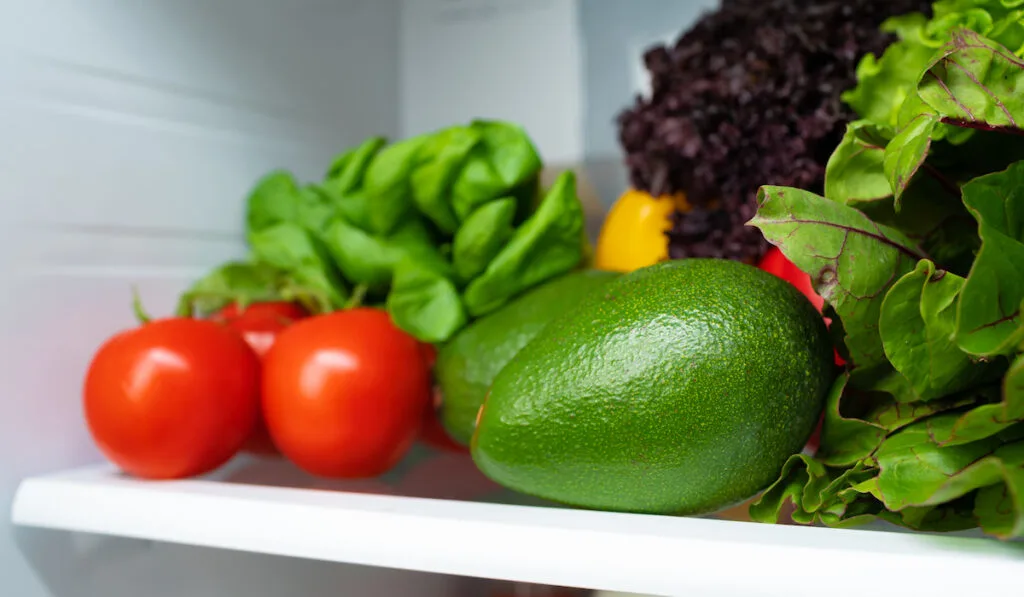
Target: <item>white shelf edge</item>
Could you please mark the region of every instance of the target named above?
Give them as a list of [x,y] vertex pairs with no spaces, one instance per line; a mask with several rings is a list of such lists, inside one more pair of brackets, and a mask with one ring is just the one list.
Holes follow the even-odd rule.
[[819,597],[824,590],[832,597],[861,596],[868,582],[874,597],[922,592],[930,597],[979,594],[988,589],[1001,594],[1024,578],[1024,545],[981,539],[888,532],[823,529],[676,517],[647,516],[234,484],[203,480],[148,482],[128,479],[106,466],[25,479],[19,486],[12,507],[12,520],[17,525],[110,535],[285,556],[478,577],[651,594]]

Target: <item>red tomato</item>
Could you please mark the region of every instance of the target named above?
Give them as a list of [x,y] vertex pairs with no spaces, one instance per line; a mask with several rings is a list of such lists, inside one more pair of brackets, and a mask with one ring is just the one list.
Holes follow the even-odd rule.
[[[309,315],[300,305],[284,301],[254,303],[241,309],[234,302],[213,315],[211,319],[223,323],[240,334],[261,359],[275,342],[278,334],[293,323]],[[241,449],[256,454],[269,455],[279,454],[267,430],[262,411],[259,407],[257,421],[253,432]]]
[[237,452],[251,432],[257,416],[260,375],[258,357],[237,334],[214,322],[185,318],[170,318],[154,321],[115,336],[103,344],[92,360],[86,376],[83,393],[85,417],[92,436],[105,456],[126,472],[138,477],[156,479],[182,478],[206,473],[222,465]]
[[432,370],[436,362],[437,354],[436,348],[431,343],[420,343],[421,352],[428,368]]
[[263,411],[273,442],[283,454],[307,472],[324,477],[349,478],[372,477],[387,471],[402,458],[417,436],[425,409],[430,400],[430,375],[417,340],[397,328],[385,311],[369,308],[358,308],[305,319],[284,330],[265,357],[263,375]]
[[223,323],[240,333],[261,359],[273,344],[278,334],[293,323],[309,315],[301,306],[288,302],[273,302],[253,303],[240,310],[234,302],[213,315],[211,319]]
[[820,312],[823,307],[824,301],[815,291],[809,275],[805,273],[787,259],[783,253],[776,247],[771,247],[757,266],[761,269],[788,281],[805,295]]

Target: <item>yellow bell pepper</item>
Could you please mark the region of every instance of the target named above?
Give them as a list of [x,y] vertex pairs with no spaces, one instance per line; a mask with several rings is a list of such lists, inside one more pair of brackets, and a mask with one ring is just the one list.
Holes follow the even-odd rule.
[[665,233],[672,227],[670,217],[675,210],[686,211],[689,207],[683,194],[655,198],[645,192],[630,189],[620,196],[607,215],[597,241],[594,264],[597,269],[627,272],[654,264],[668,258],[668,239]]

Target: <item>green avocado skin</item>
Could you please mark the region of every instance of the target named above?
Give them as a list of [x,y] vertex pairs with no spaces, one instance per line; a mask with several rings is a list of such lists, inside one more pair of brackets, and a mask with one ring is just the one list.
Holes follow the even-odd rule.
[[483,473],[508,488],[571,506],[614,511],[687,515],[711,513],[747,499],[772,483],[787,458],[802,449],[816,423],[835,373],[831,344],[821,317],[807,299],[787,282],[751,266],[725,259],[689,259],[663,262],[620,277],[583,304],[551,322],[500,371],[493,384],[472,442],[472,456]]
[[461,444],[468,445],[475,429],[477,414],[495,377],[502,368],[555,317],[577,305],[587,295],[598,290],[622,275],[616,272],[593,270],[581,270],[562,275],[521,295],[500,309],[473,322],[439,350],[435,368],[435,377],[442,394],[441,421],[451,437]]

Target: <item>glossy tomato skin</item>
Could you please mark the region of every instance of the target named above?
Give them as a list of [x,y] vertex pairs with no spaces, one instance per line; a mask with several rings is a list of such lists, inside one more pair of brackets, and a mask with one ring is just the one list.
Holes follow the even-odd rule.
[[172,479],[200,475],[219,467],[235,454],[252,431],[257,415],[260,375],[258,358],[238,334],[214,322],[185,318],[173,318],[153,321],[115,336],[102,345],[90,364],[84,383],[83,399],[86,422],[97,445],[108,459],[133,476],[150,479]]
[[369,308],[358,308],[309,318],[295,324],[280,334],[264,360],[263,377],[263,410],[272,439],[280,451],[300,468],[319,476],[337,478],[362,478],[376,476],[388,470],[398,462],[416,438],[430,398],[430,376],[419,343],[394,325],[385,311]]
[[232,303],[211,316],[212,320],[223,323],[241,334],[261,359],[273,344],[280,332],[295,322],[309,315],[301,306],[290,302],[278,301],[257,303],[240,308],[236,303]]
[[[265,356],[281,331],[298,321],[308,316],[308,312],[297,304],[283,301],[253,303],[242,308],[233,302],[211,316],[212,320],[222,323],[240,334],[261,359]],[[254,430],[243,446],[243,450],[254,454],[268,456],[280,454],[273,443],[266,426],[260,405]]]

